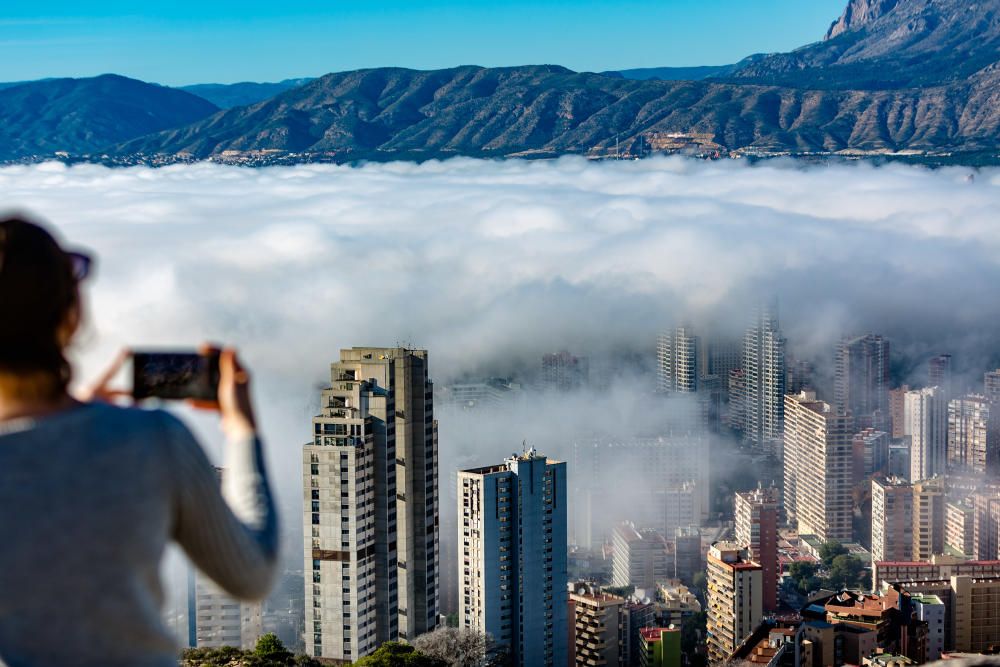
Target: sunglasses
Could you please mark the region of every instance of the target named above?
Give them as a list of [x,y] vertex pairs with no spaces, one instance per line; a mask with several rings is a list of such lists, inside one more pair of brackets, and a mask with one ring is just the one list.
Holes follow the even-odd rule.
[[67,251],[66,254],[70,262],[72,274],[77,282],[81,282],[87,278],[91,273],[95,262],[91,256],[83,252],[77,251]]

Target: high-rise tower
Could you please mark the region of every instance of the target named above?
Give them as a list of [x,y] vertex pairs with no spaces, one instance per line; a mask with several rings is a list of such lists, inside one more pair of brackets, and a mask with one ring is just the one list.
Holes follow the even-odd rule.
[[691,328],[682,326],[660,334],[657,341],[657,391],[664,393],[694,393],[698,391],[700,339],[694,335]]
[[490,634],[498,642],[509,648],[513,666],[522,667],[562,667],[567,664],[568,633],[566,463],[547,459],[533,450],[506,459],[502,464],[462,471],[458,474],[460,577],[459,626]]
[[436,627],[439,602],[439,530],[437,428],[433,413],[433,384],[428,380],[427,351],[398,348],[355,348],[342,350],[339,362],[331,365],[331,386],[322,392],[321,413],[313,419],[313,441],[303,447],[307,649],[309,655],[352,661],[375,650],[383,641],[412,639]]
[[835,396],[834,403],[838,410],[851,413],[857,428],[887,428],[889,423],[889,404],[888,395],[890,379],[889,372],[890,344],[880,335],[868,334],[863,336],[844,339],[837,345],[835,364]]
[[766,452],[780,454],[784,417],[785,371],[785,341],[780,330],[776,302],[758,308],[753,326],[748,329],[744,337],[743,372],[744,376],[743,407],[743,436],[757,448]]
[[946,470],[947,440],[947,395],[940,387],[931,387],[907,392],[904,399],[904,434],[910,437],[910,481],[914,482],[930,478],[938,474],[944,474]]
[[1000,404],[992,403],[986,396],[971,394],[952,399],[948,405],[947,446],[948,467],[953,470],[976,473],[982,475],[988,472],[995,473],[1000,469]]
[[853,472],[853,429],[851,417],[837,412],[830,404],[817,400],[814,392],[802,392],[797,395],[785,396],[784,488],[783,497],[789,523],[798,526],[798,532],[816,534],[821,540],[852,541],[853,500],[852,496]]
[[750,560],[760,565],[762,569],[762,603],[764,612],[771,612],[777,609],[777,594],[781,567],[779,563],[777,547],[778,535],[778,518],[780,501],[777,488],[759,488],[752,491],[735,494],[735,530],[736,542],[749,551]]

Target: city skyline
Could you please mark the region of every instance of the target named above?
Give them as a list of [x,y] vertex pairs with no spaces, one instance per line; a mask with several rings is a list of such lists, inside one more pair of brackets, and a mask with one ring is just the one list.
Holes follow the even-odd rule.
[[437,0],[417,5],[396,0],[375,5],[340,1],[321,7],[277,6],[263,2],[194,4],[188,1],[141,9],[120,1],[85,6],[61,1],[47,4],[42,14],[36,4],[15,0],[0,10],[0,82],[64,76],[78,77],[113,72],[166,85],[274,81],[370,67],[389,66],[431,69],[463,65],[504,66],[531,64],[560,64],[583,72],[648,67],[731,64],[754,53],[786,51],[819,39],[844,8],[841,0],[826,0],[805,4],[788,0],[771,0],[751,7],[735,0],[718,0],[703,3],[681,0],[667,4],[648,1],[570,3],[559,0],[507,3],[477,3],[464,0]]

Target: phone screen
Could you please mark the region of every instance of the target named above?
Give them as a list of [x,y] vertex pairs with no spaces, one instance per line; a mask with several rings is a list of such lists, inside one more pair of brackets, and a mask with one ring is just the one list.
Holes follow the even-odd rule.
[[133,356],[133,396],[137,399],[152,397],[171,400],[191,399],[213,401],[217,399],[219,376],[219,353],[204,355],[193,352],[135,352]]

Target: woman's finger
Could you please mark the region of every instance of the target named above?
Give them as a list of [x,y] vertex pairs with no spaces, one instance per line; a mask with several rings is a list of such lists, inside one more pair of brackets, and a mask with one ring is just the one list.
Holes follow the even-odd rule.
[[120,371],[125,363],[131,356],[131,350],[127,348],[122,348],[111,364],[98,378],[92,385],[94,392],[103,391]]

